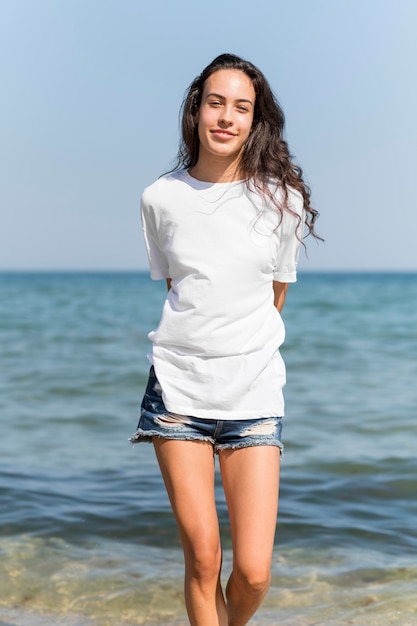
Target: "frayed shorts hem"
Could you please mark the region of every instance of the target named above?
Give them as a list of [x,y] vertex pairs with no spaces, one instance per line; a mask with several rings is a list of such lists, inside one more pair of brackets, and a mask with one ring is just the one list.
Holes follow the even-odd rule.
[[132,445],[142,442],[147,443],[152,443],[154,438],[178,441],[190,441],[208,443],[212,445],[215,453],[225,450],[235,450],[249,447],[268,446],[278,447],[280,450],[280,455],[283,459],[284,446],[281,441],[277,440],[261,439],[247,439],[241,442],[219,443],[212,437],[205,437],[182,434],[175,435],[171,433],[167,434],[156,430],[155,431],[149,430],[144,431],[139,428],[128,440]]

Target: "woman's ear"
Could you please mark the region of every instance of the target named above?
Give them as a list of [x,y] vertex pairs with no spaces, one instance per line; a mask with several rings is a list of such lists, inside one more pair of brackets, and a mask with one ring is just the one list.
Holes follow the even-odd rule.
[[199,121],[199,110],[197,109],[196,113],[194,115],[194,121],[195,125],[198,125]]

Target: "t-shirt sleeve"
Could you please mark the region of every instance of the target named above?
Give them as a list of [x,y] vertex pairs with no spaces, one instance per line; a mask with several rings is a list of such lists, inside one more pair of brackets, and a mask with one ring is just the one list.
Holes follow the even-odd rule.
[[157,217],[153,205],[147,199],[144,192],[141,203],[141,215],[144,238],[149,261],[151,278],[155,280],[169,278],[169,264],[160,242],[158,232]]
[[297,268],[304,228],[304,219],[303,200],[301,196],[294,193],[289,197],[289,208],[297,214],[294,215],[285,210],[279,230],[279,236],[278,247],[273,275],[273,280],[285,283],[297,282]]

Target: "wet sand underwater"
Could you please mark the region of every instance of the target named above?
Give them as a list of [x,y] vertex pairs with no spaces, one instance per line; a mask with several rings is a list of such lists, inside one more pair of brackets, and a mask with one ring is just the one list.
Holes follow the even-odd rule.
[[[182,558],[180,549],[138,547],[120,550],[115,543],[97,551],[93,546],[73,554],[73,560],[63,555],[61,542],[45,542],[28,538],[8,546],[1,570],[0,625],[29,626],[60,624],[64,626],[164,625],[187,626],[182,589]],[[363,626],[396,624],[403,626],[417,624],[416,582],[417,568],[411,555],[408,563],[367,551],[330,550],[324,553],[299,548],[281,553],[277,546],[274,562],[271,589],[259,612],[251,623],[261,626],[309,626],[316,625],[331,626],[354,625]],[[224,572],[231,571],[231,551],[225,551]],[[153,565],[141,570],[141,559]],[[5,577],[4,565],[10,576]]]

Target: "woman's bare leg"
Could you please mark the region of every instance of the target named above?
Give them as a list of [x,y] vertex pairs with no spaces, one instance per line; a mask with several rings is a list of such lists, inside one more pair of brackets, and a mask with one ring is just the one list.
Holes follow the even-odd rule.
[[272,446],[256,446],[238,449],[221,451],[219,455],[223,483],[230,517],[233,551],[233,570],[228,582],[226,591],[228,619],[228,626],[244,626],[254,614],[268,591],[270,583],[270,573],[278,507],[280,456],[279,448]]
[[215,502],[214,485],[214,457],[212,444],[206,442],[166,440],[154,437],[154,446],[173,511],[177,522],[184,550],[185,566],[185,599],[191,626],[228,626],[227,613],[220,581],[222,555],[218,520]]

